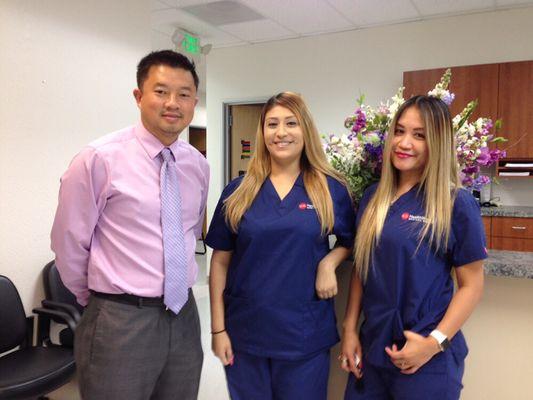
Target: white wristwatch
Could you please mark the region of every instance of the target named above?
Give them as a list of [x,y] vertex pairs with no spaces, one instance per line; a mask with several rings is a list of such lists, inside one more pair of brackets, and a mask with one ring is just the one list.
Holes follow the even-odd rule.
[[450,343],[446,335],[441,332],[438,330],[434,330],[430,333],[430,337],[431,336],[437,340],[439,347],[442,352],[446,350],[450,345]]

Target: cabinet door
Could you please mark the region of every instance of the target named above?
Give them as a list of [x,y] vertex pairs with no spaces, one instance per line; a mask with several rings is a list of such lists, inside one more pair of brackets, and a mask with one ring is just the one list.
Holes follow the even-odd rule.
[[[452,75],[449,90],[455,94],[455,99],[450,108],[452,117],[456,115],[462,111],[469,101],[478,99],[479,103],[477,108],[471,118],[472,122],[480,116],[489,117],[496,121],[498,113],[498,86],[499,64],[486,64],[484,65],[479,65],[456,67],[451,68]],[[406,100],[414,95],[425,94],[435,86],[439,81],[446,68],[440,68],[428,70],[403,72],[403,83],[405,87],[404,94]]]
[[492,217],[488,216],[483,216],[482,219],[484,226],[486,241],[487,248],[492,248],[491,245],[491,227]]
[[533,61],[520,62],[504,63],[500,64],[499,85],[498,118],[503,119],[502,136],[506,137],[509,141],[498,146],[507,150],[507,158],[533,158]]

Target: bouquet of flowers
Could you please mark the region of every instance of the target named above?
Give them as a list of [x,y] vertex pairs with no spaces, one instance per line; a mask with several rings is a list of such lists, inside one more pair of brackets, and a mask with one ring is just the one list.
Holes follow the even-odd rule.
[[[371,184],[379,180],[382,162],[382,153],[387,132],[397,110],[404,101],[402,87],[392,98],[374,108],[365,104],[363,95],[357,100],[358,106],[353,115],[347,117],[344,124],[349,133],[326,136],[324,145],[327,157],[332,166],[345,177],[354,200],[358,202],[366,188]],[[498,129],[502,126],[500,121],[493,122],[488,118],[479,118],[473,122],[468,121],[477,105],[477,99],[470,102],[462,112],[453,118],[453,124],[456,140],[457,157],[463,186],[477,190],[490,182],[490,177],[481,173],[480,167],[487,167],[497,162],[501,158],[506,156],[504,151],[488,149],[489,143],[506,141],[490,132],[492,128]],[[427,94],[441,99],[448,105],[453,102],[455,95],[447,90],[451,77],[451,70],[447,69],[438,84]]]

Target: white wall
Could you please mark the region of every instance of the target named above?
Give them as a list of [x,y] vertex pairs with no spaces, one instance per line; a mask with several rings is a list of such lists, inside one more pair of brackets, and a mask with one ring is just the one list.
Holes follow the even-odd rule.
[[[208,56],[207,75],[207,120],[208,132],[207,155],[213,169],[207,215],[212,214],[223,185],[223,125],[222,102],[263,98],[285,90],[300,92],[307,100],[321,133],[342,133],[344,118],[353,111],[356,100],[361,93],[366,93],[368,103],[377,105],[380,100],[390,98],[402,83],[402,72],[410,70],[533,59],[531,40],[533,36],[533,8],[470,15],[291,40],[215,50]],[[533,351],[528,344],[533,330],[533,313],[529,312],[533,281],[490,277],[487,282],[484,300],[464,329],[471,349],[464,381],[465,389],[462,398],[466,400],[530,399],[533,389],[531,379],[533,372]],[[505,180],[501,186],[493,188],[493,196],[499,196],[505,204],[531,205],[533,195],[533,179],[518,181]]]
[[88,142],[106,133],[137,122],[138,112],[132,94],[135,83],[135,70],[139,59],[150,50],[150,3],[143,0],[94,0],[90,1],[48,0],[0,0],[0,86],[2,93],[0,102],[0,273],[12,278],[18,288],[27,312],[43,298],[40,272],[45,263],[54,257],[50,248],[49,234],[55,211],[60,177],[75,154]]

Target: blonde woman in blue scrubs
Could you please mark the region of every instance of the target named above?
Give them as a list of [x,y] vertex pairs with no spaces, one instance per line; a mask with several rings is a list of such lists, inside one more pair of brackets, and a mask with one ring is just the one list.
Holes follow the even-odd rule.
[[[354,209],[348,192],[340,177],[327,162],[317,130],[302,97],[285,91],[269,99],[262,111],[257,133],[256,148],[245,176],[234,180],[224,189],[211,223],[206,242],[214,250],[211,263],[210,284],[213,350],[225,366],[229,392],[233,400],[263,400],[326,399],[330,348],[339,340],[336,328],[333,299],[337,291],[335,269],[350,253],[354,235],[355,221]],[[336,234],[338,246],[330,251],[327,234]]]
[[[484,233],[478,204],[467,190],[460,188],[457,169],[452,122],[447,105],[437,98],[418,95],[406,101],[397,112],[385,143],[383,170],[380,182],[367,190],[360,202],[357,219],[358,230],[355,246],[355,266],[343,328],[341,367],[351,372],[345,394],[347,400],[364,399],[459,400],[467,346],[460,329],[479,301],[483,288],[483,272],[482,261],[486,256]],[[456,273],[458,288],[455,294],[451,270]],[[358,333],[359,318],[362,313],[365,319]]]

